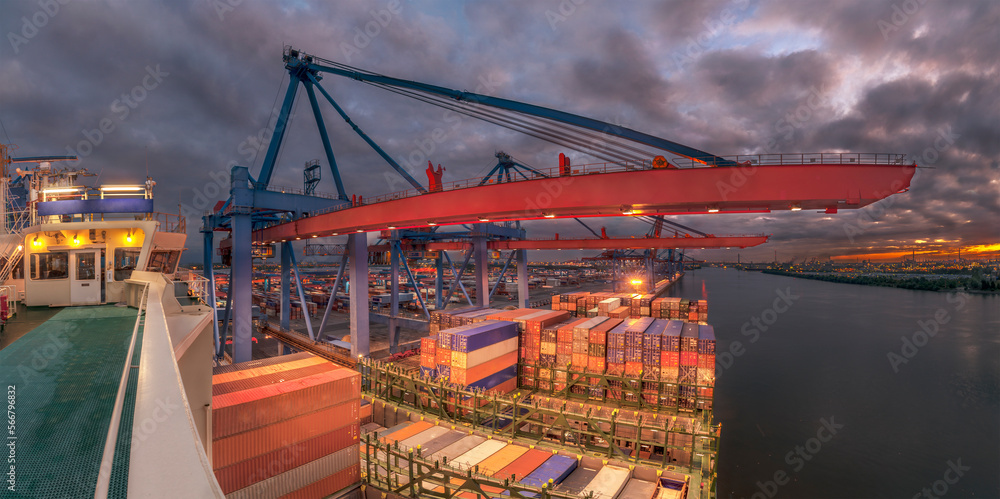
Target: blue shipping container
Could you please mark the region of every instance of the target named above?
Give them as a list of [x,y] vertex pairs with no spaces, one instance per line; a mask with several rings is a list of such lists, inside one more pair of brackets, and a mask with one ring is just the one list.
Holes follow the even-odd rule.
[[470,328],[452,333],[450,342],[452,351],[468,353],[518,336],[518,330],[516,322],[491,320],[473,324]]
[[575,470],[578,464],[576,459],[567,456],[559,455],[553,455],[527,476],[519,481],[522,483],[531,486],[540,487],[551,479],[554,484],[559,484]]

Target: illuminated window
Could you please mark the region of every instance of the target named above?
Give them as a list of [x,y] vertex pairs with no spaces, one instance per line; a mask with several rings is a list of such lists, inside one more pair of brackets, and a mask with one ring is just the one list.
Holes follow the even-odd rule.
[[68,277],[68,264],[69,252],[51,252],[49,253],[35,253],[31,255],[31,265],[30,276],[32,280],[64,279]]
[[116,248],[114,255],[114,264],[115,262],[114,277],[114,281],[122,281],[129,278],[132,272],[136,267],[141,248]]
[[91,252],[92,253],[80,253],[76,255],[76,280],[92,280],[96,278],[96,273],[95,254]]

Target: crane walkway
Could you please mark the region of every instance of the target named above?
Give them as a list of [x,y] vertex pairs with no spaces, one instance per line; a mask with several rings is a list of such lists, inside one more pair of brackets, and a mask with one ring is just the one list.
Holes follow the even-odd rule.
[[[137,309],[110,305],[64,308],[0,352],[0,383],[7,391],[8,405],[4,455],[15,457],[13,477],[4,470],[3,497],[44,498],[93,496],[102,467],[106,441],[133,332],[141,333]],[[112,473],[110,497],[124,497],[124,486],[127,482],[127,448],[131,438],[131,415],[134,402],[134,383],[130,383],[133,397],[126,395],[123,420],[118,433],[119,452],[124,452],[125,462],[106,463],[104,473]],[[131,364],[137,366],[139,349],[136,348]]]

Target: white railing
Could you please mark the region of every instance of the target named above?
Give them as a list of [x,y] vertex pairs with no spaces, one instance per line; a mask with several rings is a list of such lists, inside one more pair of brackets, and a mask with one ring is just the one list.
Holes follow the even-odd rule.
[[2,225],[4,241],[0,250],[0,257],[3,261],[0,265],[0,284],[5,283],[13,272],[16,265],[20,262],[23,251],[24,230],[31,224],[31,213],[27,210],[6,211],[10,200],[9,186],[5,178],[0,183],[0,199],[3,203],[0,207],[2,211]]
[[203,303],[214,307],[214,303],[210,303],[210,280],[190,269],[183,268],[179,268],[175,274],[175,278],[172,282],[183,282],[187,284],[189,295],[196,297]]

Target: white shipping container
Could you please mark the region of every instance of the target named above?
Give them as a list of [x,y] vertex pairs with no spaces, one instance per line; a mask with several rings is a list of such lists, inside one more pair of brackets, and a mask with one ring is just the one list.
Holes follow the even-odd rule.
[[469,468],[475,465],[489,457],[507,445],[505,442],[494,440],[487,440],[476,447],[456,458],[453,462],[454,466],[464,468]]
[[476,447],[485,441],[485,437],[474,435],[470,435],[440,450],[431,456],[435,459],[447,459],[448,463],[451,463],[453,459],[460,456],[470,450]]
[[[495,344],[466,353],[458,352],[453,351],[453,366],[461,368],[471,368],[506,354],[517,351],[518,347],[518,338],[514,337]],[[465,355],[465,361],[460,360]]]
[[599,302],[600,308],[603,310],[613,310],[621,306],[621,298],[609,298]]
[[631,470],[610,466],[603,466],[594,478],[583,490],[581,494],[585,495],[589,492],[593,492],[593,499],[612,499],[616,498],[630,478]]
[[655,482],[646,481],[633,478],[628,481],[621,493],[621,499],[652,499],[656,493],[657,485]]
[[400,448],[415,449],[418,445],[422,445],[433,439],[443,435],[449,431],[447,428],[440,426],[434,426],[430,428],[410,437],[399,442]]

